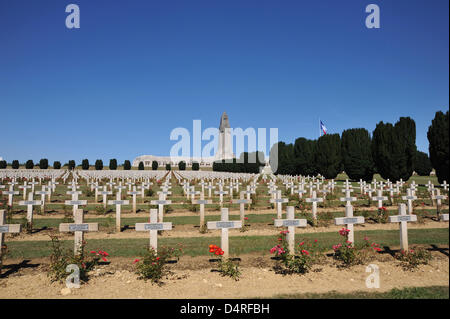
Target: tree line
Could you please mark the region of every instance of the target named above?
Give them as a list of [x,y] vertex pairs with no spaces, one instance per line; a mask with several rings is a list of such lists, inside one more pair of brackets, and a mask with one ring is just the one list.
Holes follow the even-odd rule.
[[293,144],[278,142],[272,146],[270,161],[274,160],[274,156],[278,151],[278,162],[276,174],[314,176],[320,174],[328,179],[336,178],[343,170],[353,180],[360,180],[371,181],[375,173],[379,173],[382,178],[394,181],[402,179],[406,181],[411,177],[414,171],[420,175],[428,176],[434,167],[439,182],[449,181],[449,122],[448,111],[444,114],[439,110],[428,129],[427,135],[429,142],[429,158],[426,153],[418,151],[415,143],[416,139],[416,128],[415,121],[408,117],[401,117],[395,124],[379,122],[371,136],[365,128],[355,128],[344,130],[341,135],[337,134],[325,134],[316,140],[312,140],[301,137],[296,139]]

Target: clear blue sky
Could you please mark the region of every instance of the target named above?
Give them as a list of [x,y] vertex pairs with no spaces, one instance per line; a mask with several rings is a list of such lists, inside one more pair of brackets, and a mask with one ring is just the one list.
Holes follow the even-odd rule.
[[[345,128],[363,127],[372,132],[379,121],[394,123],[401,116],[409,116],[416,120],[418,149],[428,153],[427,130],[436,111],[449,109],[449,0],[413,1],[385,0],[351,1],[222,0],[106,1],[93,0],[15,1],[0,0],[0,95],[1,123],[0,156],[9,161],[46,158],[50,161],[89,160],[117,158],[119,162],[142,154],[167,155],[175,142],[169,140],[169,133],[176,127],[192,128],[192,120],[201,118],[203,127],[218,127],[221,113],[227,111],[232,127],[279,128],[279,140],[291,143],[298,137],[317,138],[319,133],[318,120],[322,119],[330,133],[341,133]],[[71,3],[79,4],[81,12],[81,28],[69,30],[65,26],[65,6]],[[381,12],[381,29],[365,28],[365,6],[370,3],[379,4]]]

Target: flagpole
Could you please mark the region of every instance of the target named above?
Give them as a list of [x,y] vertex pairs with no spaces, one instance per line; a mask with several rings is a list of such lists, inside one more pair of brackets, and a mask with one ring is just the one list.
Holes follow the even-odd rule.
[[319,119],[319,137],[321,137],[321,134],[322,130],[321,132],[320,118]]

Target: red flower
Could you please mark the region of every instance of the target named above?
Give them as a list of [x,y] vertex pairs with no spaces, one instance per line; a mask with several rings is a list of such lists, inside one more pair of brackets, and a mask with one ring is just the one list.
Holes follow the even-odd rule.
[[139,259],[135,259],[133,263],[134,264],[140,261]]

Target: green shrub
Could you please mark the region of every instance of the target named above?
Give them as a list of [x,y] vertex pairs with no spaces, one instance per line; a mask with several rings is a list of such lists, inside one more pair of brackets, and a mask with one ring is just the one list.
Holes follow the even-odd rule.
[[270,252],[275,254],[279,258],[274,268],[276,273],[287,274],[305,274],[311,269],[313,265],[319,262],[323,256],[323,252],[319,248],[317,240],[311,243],[303,241],[299,245],[295,247],[293,252],[288,251],[288,244],[286,238],[288,231],[281,231],[277,238],[278,244],[271,249]]
[[408,252],[403,250],[396,254],[395,258],[399,260],[404,269],[411,270],[416,269],[419,265],[428,264],[432,260],[432,256],[430,252],[423,248],[418,248],[414,249],[410,249]]
[[32,169],[34,168],[34,164],[32,160],[28,160],[25,165],[25,168],[28,169]]
[[13,160],[12,163],[12,169],[19,169],[20,165],[18,160]]
[[181,253],[181,248],[177,249],[164,247],[160,247],[157,253],[153,248],[146,249],[144,256],[140,259],[135,259],[134,264],[136,264],[136,273],[139,279],[146,281],[151,279],[152,283],[161,284],[161,279],[165,276],[169,274],[167,267],[167,261],[175,257],[178,260]]
[[229,258],[223,258],[224,251],[219,247],[215,245],[209,245],[209,252],[213,254],[215,257],[219,258],[218,261],[218,270],[221,274],[223,276],[228,276],[237,281],[238,281],[240,276],[241,276],[241,273],[239,269],[239,264],[234,262]]
[[100,260],[107,261],[106,257],[110,255],[102,250],[95,251],[91,251],[89,256],[86,256],[85,247],[87,242],[82,242],[81,251],[79,255],[74,255],[73,251],[63,249],[57,236],[50,236],[52,241],[52,253],[50,256],[50,266],[48,270],[48,275],[51,279],[51,281],[58,281],[63,283],[69,274],[65,271],[67,266],[73,264],[77,265],[79,269],[80,280],[86,282],[88,279],[88,273],[94,269],[98,264]]

